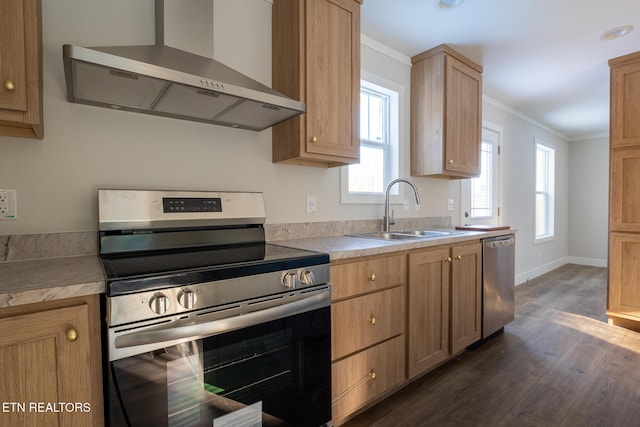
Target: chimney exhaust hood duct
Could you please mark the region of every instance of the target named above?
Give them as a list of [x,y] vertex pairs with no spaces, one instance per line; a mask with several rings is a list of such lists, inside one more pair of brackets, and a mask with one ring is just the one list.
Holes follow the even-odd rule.
[[165,31],[164,24],[165,0],[156,0],[156,44],[144,46],[82,47],[65,44],[62,49],[68,101],[77,103],[227,126],[255,131],[259,131],[305,112],[306,107],[304,103],[291,99],[268,87],[210,58],[164,45]]

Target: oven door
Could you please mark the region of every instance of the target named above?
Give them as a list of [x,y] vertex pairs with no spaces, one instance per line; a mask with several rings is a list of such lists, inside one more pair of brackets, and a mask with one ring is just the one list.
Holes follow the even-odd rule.
[[318,426],[331,421],[330,306],[324,303],[324,307],[214,335],[185,341],[111,361],[108,368],[110,426],[218,426],[213,422],[220,417],[252,405],[260,404],[262,425]]

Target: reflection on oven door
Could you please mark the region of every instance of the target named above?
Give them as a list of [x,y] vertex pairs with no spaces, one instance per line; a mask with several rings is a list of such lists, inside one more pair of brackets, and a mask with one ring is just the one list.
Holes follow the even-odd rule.
[[328,308],[254,326],[245,329],[185,343],[111,362],[110,422],[112,426],[161,426],[176,427],[211,426],[214,419],[260,401],[263,409],[262,420],[263,426],[304,425],[318,425],[330,420],[330,336],[326,332],[330,323],[330,312]]

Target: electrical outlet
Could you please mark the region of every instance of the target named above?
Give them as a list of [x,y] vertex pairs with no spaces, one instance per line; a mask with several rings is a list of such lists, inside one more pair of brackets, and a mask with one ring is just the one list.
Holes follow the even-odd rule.
[[0,189],[0,220],[17,219],[17,191],[14,189]]
[[317,209],[317,200],[315,195],[307,195],[306,198],[306,210],[307,214],[312,214],[316,213]]
[[448,199],[447,202],[447,211],[454,211],[454,200],[452,199]]

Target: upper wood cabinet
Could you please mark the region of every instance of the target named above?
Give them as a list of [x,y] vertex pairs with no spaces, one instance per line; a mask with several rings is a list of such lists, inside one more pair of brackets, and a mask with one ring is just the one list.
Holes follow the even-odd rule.
[[278,162],[312,166],[330,167],[359,162],[359,105],[360,75],[360,10],[361,0],[274,0],[272,12],[272,85],[274,89],[290,97],[306,103],[306,113],[272,127],[273,162]]
[[462,178],[478,176],[480,171],[482,80],[482,67],[466,58],[446,45],[442,45],[412,57],[411,80],[411,176],[430,176],[446,178]]
[[0,135],[43,139],[42,74],[42,59],[41,4],[40,0],[3,0],[0,7]]
[[610,118],[610,134],[611,148],[619,148],[635,146],[640,146],[640,52],[610,60],[611,76],[610,89],[611,93],[610,106],[611,111]]
[[99,295],[90,296],[0,309],[0,370],[2,377],[0,384],[0,395],[5,402],[20,402],[26,405],[38,404],[51,405],[52,409],[47,411],[34,409],[27,405],[24,411],[16,410],[5,413],[0,417],[4,425],[21,426],[100,426],[104,424],[101,353],[100,344]]

